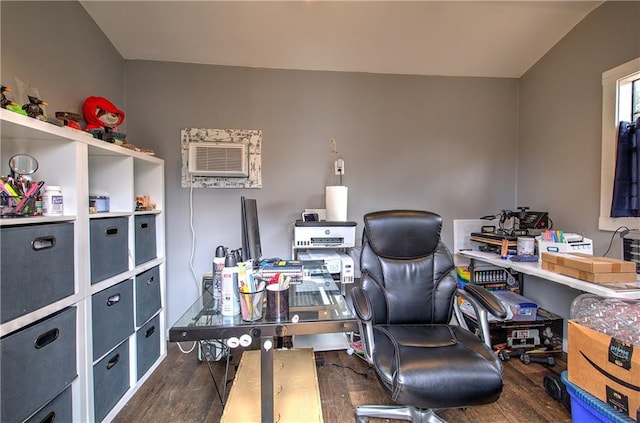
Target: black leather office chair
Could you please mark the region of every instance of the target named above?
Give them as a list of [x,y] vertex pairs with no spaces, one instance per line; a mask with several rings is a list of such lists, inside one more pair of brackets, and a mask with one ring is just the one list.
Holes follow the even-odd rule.
[[[440,238],[442,220],[439,215],[424,211],[394,210],[369,213],[364,216],[364,230],[361,257],[362,287],[353,287],[351,297],[359,321],[365,356],[376,372],[382,386],[398,406],[368,405],[358,406],[355,413],[357,422],[367,422],[369,417],[410,420],[416,422],[431,422],[442,421],[434,410],[450,408],[461,408],[492,403],[498,399],[503,387],[501,362],[491,349],[487,322],[487,310],[498,317],[505,318],[506,312],[500,302],[491,294],[478,285],[467,284],[464,290],[458,289],[455,269],[451,254]],[[479,318],[484,319],[482,339],[470,332],[464,324],[449,324],[455,312],[456,320],[464,322],[456,306],[458,296],[462,296],[472,304]]]

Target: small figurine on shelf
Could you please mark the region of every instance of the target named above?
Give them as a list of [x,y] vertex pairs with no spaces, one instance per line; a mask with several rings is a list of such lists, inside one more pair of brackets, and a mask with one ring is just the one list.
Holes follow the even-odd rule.
[[41,106],[46,106],[47,104],[46,102],[34,96],[28,96],[29,102],[23,105],[22,108],[27,114],[30,117],[41,120],[46,121],[46,117],[44,116],[44,112]]
[[12,104],[16,104],[10,100],[6,97],[5,92],[9,92],[13,91],[9,87],[2,85],[0,85],[1,98],[0,96],[1,107],[5,109],[8,107],[6,106]]
[[11,100],[6,97],[5,93],[12,92],[12,89],[6,86],[0,84],[1,96],[1,107],[8,110],[24,115],[26,115],[26,113],[19,104]]
[[84,118],[87,123],[85,130],[93,135],[95,138],[112,143],[122,144],[127,135],[118,132],[118,126],[122,124],[125,118],[124,112],[115,107],[110,101],[103,97],[92,96],[87,98],[83,105],[83,112]]
[[140,211],[155,210],[156,208],[156,204],[151,202],[151,200],[150,196],[146,195],[144,196],[136,196],[135,199],[135,211]]
[[55,117],[63,122],[64,126],[75,129],[81,129],[79,123],[83,120],[82,116],[76,113],[68,112],[55,112]]

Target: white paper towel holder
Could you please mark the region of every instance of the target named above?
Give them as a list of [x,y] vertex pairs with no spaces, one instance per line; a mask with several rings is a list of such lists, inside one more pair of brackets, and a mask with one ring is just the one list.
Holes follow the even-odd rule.
[[325,200],[326,204],[326,215],[327,221],[347,221],[348,187],[341,185],[337,185],[335,186],[326,186],[325,194],[326,194]]

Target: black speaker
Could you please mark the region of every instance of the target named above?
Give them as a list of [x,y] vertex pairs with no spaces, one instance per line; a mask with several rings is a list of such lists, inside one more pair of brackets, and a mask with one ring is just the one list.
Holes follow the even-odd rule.
[[[228,349],[224,343],[224,341],[220,339],[213,339],[211,340],[204,340],[199,343],[198,348],[198,359],[201,361],[218,361],[225,357],[228,352]],[[212,274],[204,274],[201,282],[202,288],[203,304],[213,304],[213,278]]]
[[570,396],[567,391],[566,386],[562,381],[560,376],[554,373],[546,375],[543,379],[543,384],[546,391],[551,397],[558,401],[565,406],[570,413],[571,407]]

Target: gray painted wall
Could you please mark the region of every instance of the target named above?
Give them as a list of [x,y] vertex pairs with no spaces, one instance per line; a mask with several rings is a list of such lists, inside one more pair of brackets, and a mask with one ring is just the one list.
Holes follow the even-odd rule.
[[[606,2],[589,15],[558,43],[519,80],[519,122],[517,203],[548,211],[554,222],[554,228],[572,232],[583,232],[594,241],[594,254],[604,255],[613,233],[598,230],[600,191],[602,96],[602,72],[640,56],[640,2]],[[573,290],[555,290],[551,296],[549,290],[555,288],[539,283],[525,284],[525,295],[543,303],[546,308],[567,317],[570,301],[580,292]],[[620,257],[620,242],[617,236],[609,256]]]
[[[441,213],[445,219],[444,240],[452,247],[452,219],[476,217],[521,204],[549,211],[557,228],[583,232],[596,241],[596,250],[604,250],[611,233],[597,231],[600,157],[601,72],[639,55],[638,2],[608,2],[592,13],[519,80],[434,77],[272,70],[135,61],[125,62],[78,3],[72,2],[1,2],[1,81],[11,87],[14,76],[39,88],[50,114],[58,110],[78,111],[85,97],[100,94],[127,111],[126,131],[131,142],[151,147],[166,161],[167,260],[169,325],[197,295],[196,283],[201,273],[207,271],[215,245],[239,246],[239,196],[245,195],[258,198],[265,256],[289,256],[293,222],[303,209],[324,206],[324,185],[334,182],[329,140],[334,138],[346,163],[345,183],[350,187],[349,218],[361,224],[361,216],[368,211],[391,207],[424,208]],[[189,190],[180,188],[179,129],[185,127],[263,129],[263,189],[254,190],[197,189],[193,193],[194,226],[197,234],[192,276],[188,265],[190,253]],[[529,284],[532,296],[554,297]]]
[[[129,60],[126,66],[127,109],[133,111],[128,118],[128,131],[139,143],[149,145],[166,160],[167,264],[170,323],[195,297],[198,276],[208,270],[217,244],[240,247],[240,196],[256,197],[258,203],[264,256],[285,258],[291,256],[292,224],[305,208],[324,208],[324,185],[336,183],[329,139],[336,139],[339,153],[345,160],[345,182],[349,189],[349,219],[357,222],[359,240],[363,213],[386,208],[416,208],[433,210],[443,215],[445,220],[444,239],[452,246],[452,220],[460,218],[475,218],[501,208],[512,207],[515,189],[515,161],[517,81],[512,79],[456,78],[258,69]],[[190,275],[189,262],[191,244],[189,189],[180,188],[180,129],[186,127],[259,129],[263,131],[262,160],[263,189],[195,189],[193,193],[193,215],[196,238],[194,265],[196,278]]]
[[[53,117],[56,111],[80,112],[84,100],[90,96],[104,96],[120,107],[124,107],[124,60],[78,2],[24,2],[2,1],[0,5],[1,21],[0,36],[1,46],[0,77],[2,84],[11,87],[17,94],[16,77],[26,84],[37,87],[42,99],[48,103],[47,114]],[[1,163],[3,171],[8,164]],[[126,123],[121,129],[126,130]]]

